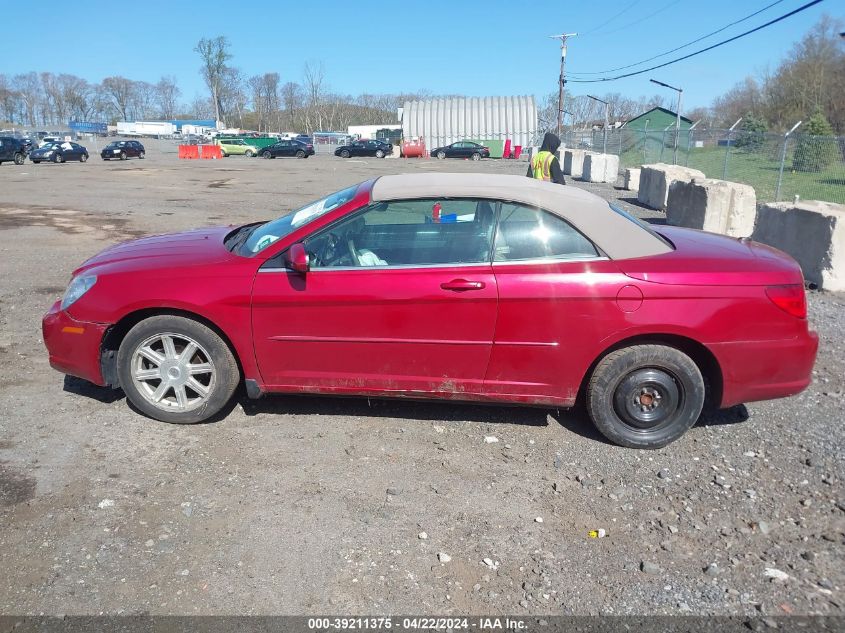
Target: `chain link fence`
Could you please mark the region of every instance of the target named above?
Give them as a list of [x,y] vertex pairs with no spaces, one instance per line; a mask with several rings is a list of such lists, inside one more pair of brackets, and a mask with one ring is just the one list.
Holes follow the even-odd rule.
[[601,152],[606,145],[606,152],[620,155],[620,169],[658,162],[679,164],[700,170],[708,177],[744,183],[754,187],[759,202],[791,201],[797,196],[803,200],[818,200],[845,204],[845,137],[743,132],[738,130],[714,129],[680,131],[675,159],[675,127],[659,130],[608,130],[606,137],[601,130],[568,130],[562,139],[567,147]]

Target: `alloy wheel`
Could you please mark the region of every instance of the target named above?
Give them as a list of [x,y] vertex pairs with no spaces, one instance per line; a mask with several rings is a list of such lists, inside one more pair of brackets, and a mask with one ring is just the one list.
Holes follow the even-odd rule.
[[188,411],[198,408],[208,401],[215,387],[216,375],[214,363],[208,352],[195,340],[185,334],[161,333],[148,338],[136,347],[131,357],[131,373],[134,384],[141,396],[153,406],[166,411]]

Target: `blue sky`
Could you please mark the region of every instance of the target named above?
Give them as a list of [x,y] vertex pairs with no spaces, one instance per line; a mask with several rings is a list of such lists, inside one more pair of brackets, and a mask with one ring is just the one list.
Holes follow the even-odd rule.
[[[428,91],[472,95],[544,94],[556,90],[559,63],[558,44],[547,36],[562,32],[580,32],[570,43],[566,70],[573,72],[599,71],[632,63],[680,45],[768,5],[774,0],[622,0],[614,1],[420,0],[413,2],[353,0],[227,2],[222,0],[121,2],[90,0],[41,0],[37,2],[3,2],[4,23],[20,27],[6,30],[0,41],[0,73],[14,74],[31,70],[74,73],[94,82],[115,74],[155,83],[162,75],[176,75],[186,103],[206,91],[198,75],[199,59],[192,49],[200,38],[224,35],[231,41],[232,63],[249,75],[275,71],[286,80],[300,81],[304,62],[323,63],[329,88],[340,93]],[[684,109],[707,104],[747,75],[772,68],[825,11],[841,18],[845,13],[839,0],[828,0],[802,13],[748,37],[692,59],[637,77],[599,84],[566,84],[573,94],[620,92],[634,98],[665,90],[647,82],[650,76],[684,89]],[[651,62],[658,63],[747,30],[804,4],[806,0],[784,0],[762,14],[679,53]],[[65,33],[72,33],[74,46],[66,46]]]

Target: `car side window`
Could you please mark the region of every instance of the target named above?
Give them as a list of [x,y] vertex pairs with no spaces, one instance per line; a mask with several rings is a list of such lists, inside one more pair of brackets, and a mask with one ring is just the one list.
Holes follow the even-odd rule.
[[563,218],[540,209],[513,203],[502,203],[494,250],[494,261],[498,262],[541,259],[578,259],[596,257],[600,254],[592,242],[583,235]]
[[478,263],[489,262],[495,215],[495,203],[487,200],[471,199],[414,199],[377,203],[339,222],[305,241],[305,247],[311,258],[312,268],[395,266],[405,267]]

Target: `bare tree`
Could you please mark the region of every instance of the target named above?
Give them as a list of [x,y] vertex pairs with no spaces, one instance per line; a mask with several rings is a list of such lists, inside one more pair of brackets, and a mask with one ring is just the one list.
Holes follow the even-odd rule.
[[225,114],[221,97],[221,91],[227,67],[227,62],[232,57],[228,50],[229,44],[225,36],[219,36],[212,39],[201,38],[194,50],[201,56],[203,64],[201,68],[201,73],[211,93],[216,119],[220,121]]
[[42,100],[41,86],[38,76],[35,72],[29,72],[24,74],[16,75],[13,79],[13,85],[15,90],[19,96],[21,103],[22,115],[21,120],[31,126],[37,126],[36,116]]
[[177,103],[180,96],[181,92],[176,82],[176,78],[172,76],[163,76],[155,86],[155,99],[162,118],[167,119],[172,119],[176,116]]
[[102,89],[109,99],[112,106],[123,121],[129,120],[129,111],[132,103],[134,88],[134,82],[122,76],[114,76],[105,78],[102,82]]

